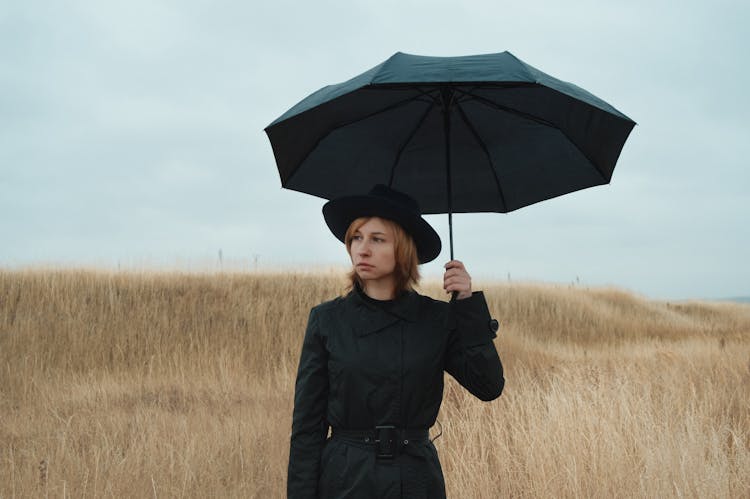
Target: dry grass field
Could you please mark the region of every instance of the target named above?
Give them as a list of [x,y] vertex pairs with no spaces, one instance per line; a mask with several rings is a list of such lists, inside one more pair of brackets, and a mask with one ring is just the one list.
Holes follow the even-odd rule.
[[[309,307],[340,293],[342,281],[332,274],[196,274],[67,270],[0,271],[0,498],[37,497],[213,497],[284,498],[294,379]],[[619,290],[490,282],[484,288],[492,314],[502,322],[496,345],[506,368],[506,389],[501,398],[488,404],[473,398],[448,376],[440,417],[444,435],[436,441],[451,498],[550,497],[731,497],[750,498],[750,305],[655,302]],[[442,297],[437,285],[426,285],[421,291]]]

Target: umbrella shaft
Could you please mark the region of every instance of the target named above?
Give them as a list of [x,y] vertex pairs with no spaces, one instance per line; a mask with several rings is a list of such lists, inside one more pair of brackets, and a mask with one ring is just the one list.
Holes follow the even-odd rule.
[[442,100],[442,107],[444,123],[446,166],[446,176],[448,204],[449,228],[450,260],[454,260],[453,247],[452,222],[452,193],[451,170],[450,135],[450,107],[453,97],[453,90],[448,86],[444,86],[441,92]]
[[452,222],[452,214],[450,211],[448,215],[449,221],[449,231],[450,253],[450,259],[452,260],[454,259],[453,248],[453,243]]

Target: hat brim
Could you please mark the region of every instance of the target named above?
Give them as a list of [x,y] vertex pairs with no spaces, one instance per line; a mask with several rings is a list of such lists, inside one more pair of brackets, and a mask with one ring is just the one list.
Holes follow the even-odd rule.
[[391,220],[399,224],[413,239],[417,248],[418,259],[420,264],[426,263],[437,258],[441,250],[441,240],[437,233],[419,214],[406,210],[400,205],[383,198],[369,195],[341,197],[327,202],[323,207],[323,214],[327,225],[336,238],[345,243],[345,234],[352,222],[358,218],[375,216]]

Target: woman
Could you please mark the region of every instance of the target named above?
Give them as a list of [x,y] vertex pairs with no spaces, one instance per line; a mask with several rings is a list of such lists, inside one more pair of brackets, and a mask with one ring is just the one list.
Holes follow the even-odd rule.
[[417,294],[412,288],[419,278],[417,265],[437,258],[441,247],[439,236],[421,216],[416,202],[408,196],[379,184],[364,196],[351,196],[330,201],[322,208],[326,223],[336,237],[345,243],[353,265],[351,292],[311,309],[302,349],[296,381],[287,489],[289,498],[445,498],[445,485],[436,449],[428,437],[428,429],[435,423],[442,399],[444,370],[479,399],[489,401],[499,397],[504,385],[503,368],[493,343],[498,322],[491,319],[482,292],[472,292],[470,277],[461,262],[454,260],[445,264],[444,289],[456,297],[449,304]]

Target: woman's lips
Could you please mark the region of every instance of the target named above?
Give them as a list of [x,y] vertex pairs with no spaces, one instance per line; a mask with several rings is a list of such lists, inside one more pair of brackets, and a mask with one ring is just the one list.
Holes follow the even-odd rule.
[[356,265],[356,267],[361,268],[369,269],[374,267],[373,265],[362,263],[360,263]]

